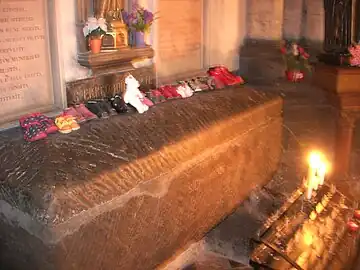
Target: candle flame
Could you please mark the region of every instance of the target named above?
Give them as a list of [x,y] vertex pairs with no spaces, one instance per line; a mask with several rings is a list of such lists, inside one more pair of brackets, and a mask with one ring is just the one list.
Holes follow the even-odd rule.
[[314,151],[312,152],[311,152],[308,159],[309,163],[309,166],[313,169],[319,170],[318,171],[318,173],[328,173],[330,169],[330,164],[322,153]]
[[309,163],[310,167],[315,168],[320,168],[322,166],[323,162],[323,155],[321,153],[317,152],[311,152],[309,158]]
[[322,163],[321,164],[319,168],[319,173],[324,174],[328,171],[328,164],[324,162]]
[[324,182],[329,165],[327,160],[322,153],[315,151],[314,151],[310,153],[308,161],[309,163],[309,167],[306,186],[307,188],[307,199],[311,199],[313,190],[317,190],[319,186],[323,186]]

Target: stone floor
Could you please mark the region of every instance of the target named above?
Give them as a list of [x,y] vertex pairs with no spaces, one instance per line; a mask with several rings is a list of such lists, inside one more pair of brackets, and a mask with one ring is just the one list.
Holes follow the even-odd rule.
[[[199,243],[194,243],[186,252],[170,265],[167,269],[186,269],[181,265],[185,265],[193,260],[197,260],[209,251],[219,255],[244,264],[244,266],[238,266],[234,269],[244,269],[248,263],[251,250],[251,240],[264,220],[283,203],[289,194],[293,192],[299,184],[306,172],[306,156],[311,150],[316,149],[326,154],[329,159],[333,160],[333,155],[335,128],[335,118],[337,111],[328,103],[323,91],[312,86],[310,82],[292,83],[281,81],[271,83],[267,82],[255,82],[251,86],[259,90],[276,92],[284,98],[284,120],[283,143],[283,155],[278,171],[271,181],[264,187],[260,187],[252,192],[246,201],[241,204],[236,211],[216,227]],[[360,139],[355,137],[352,155],[352,163],[351,176],[343,181],[343,185],[351,187],[352,196],[360,196],[359,172],[355,165],[360,159]],[[229,269],[220,267],[215,269]]]

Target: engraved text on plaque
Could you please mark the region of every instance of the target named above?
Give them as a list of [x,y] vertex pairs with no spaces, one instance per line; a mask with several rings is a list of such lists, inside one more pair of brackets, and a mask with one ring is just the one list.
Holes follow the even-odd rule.
[[53,96],[47,36],[46,0],[0,0],[0,123],[11,120],[27,112],[36,111],[41,108],[50,107],[53,103]]

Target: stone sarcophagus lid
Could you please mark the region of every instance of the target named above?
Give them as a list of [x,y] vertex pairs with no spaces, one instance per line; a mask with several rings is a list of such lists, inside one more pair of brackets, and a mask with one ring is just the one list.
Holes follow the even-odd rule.
[[112,117],[108,120],[96,120],[83,124],[80,130],[67,135],[56,134],[36,143],[24,143],[20,129],[9,130],[0,134],[0,269],[53,270],[93,270],[106,269],[137,270],[154,269],[191,243],[200,239],[207,232],[235,209],[252,189],[270,179],[277,167],[281,151],[282,117],[282,98],[241,87],[198,94],[191,98],[166,102],[153,107],[145,114],[132,114]]

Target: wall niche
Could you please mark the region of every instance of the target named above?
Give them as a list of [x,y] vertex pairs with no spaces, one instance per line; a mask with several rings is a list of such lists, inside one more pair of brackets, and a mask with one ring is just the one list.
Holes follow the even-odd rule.
[[88,18],[89,17],[106,18],[109,12],[128,8],[128,3],[124,0],[76,0],[76,22],[77,30],[78,52],[83,53],[88,51],[88,47],[85,39],[83,33],[83,28]]
[[[122,9],[128,10],[130,1],[124,0],[76,0],[76,5],[77,51],[77,60],[80,65],[91,70],[91,76],[85,79],[67,82],[66,87],[68,104],[80,103],[92,98],[101,98],[113,96],[116,93],[122,93],[125,88],[124,78],[129,72],[135,76],[141,84],[153,84],[155,77],[155,70],[153,65],[136,68],[132,63],[135,60],[154,57],[154,50],[149,46],[138,48],[127,46],[127,30],[124,25],[120,25],[120,20],[113,20],[118,16],[107,16],[116,10],[116,15]],[[86,39],[83,34],[83,29],[88,17],[105,18],[108,22],[108,33],[104,35],[102,51],[99,53],[93,53],[89,51]],[[114,32],[119,33],[114,36]]]

